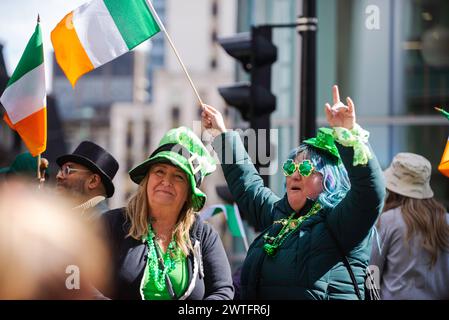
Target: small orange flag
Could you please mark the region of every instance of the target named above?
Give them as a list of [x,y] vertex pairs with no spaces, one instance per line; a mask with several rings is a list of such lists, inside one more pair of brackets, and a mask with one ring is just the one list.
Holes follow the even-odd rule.
[[448,139],[442,158],[438,167],[438,170],[444,175],[448,177],[449,177],[449,139]]
[[[449,136],[446,145],[445,150],[444,150],[442,158],[438,167],[438,170],[444,175],[448,177],[449,177]],[[447,118],[449,119],[449,113],[444,110],[440,108],[434,108]]]

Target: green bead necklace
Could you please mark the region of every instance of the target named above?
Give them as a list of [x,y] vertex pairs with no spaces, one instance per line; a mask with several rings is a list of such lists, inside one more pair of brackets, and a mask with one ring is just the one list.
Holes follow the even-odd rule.
[[294,219],[296,212],[292,213],[287,219],[281,219],[274,222],[273,224],[281,224],[282,227],[278,234],[274,237],[273,236],[269,236],[268,232],[263,236],[264,242],[263,248],[267,255],[274,256],[277,252],[279,248],[290,235],[300,227],[305,220],[319,212],[322,208],[320,204],[316,202],[308,212],[308,213],[304,215]]
[[176,242],[174,238],[170,242],[166,252],[162,256],[164,266],[162,270],[161,270],[159,262],[157,250],[154,238],[155,238],[155,235],[150,224],[147,237],[148,255],[147,262],[149,273],[149,277],[154,283],[157,290],[161,292],[166,289],[166,285],[165,280],[166,275],[175,269],[176,265],[176,259],[179,257],[180,251],[177,247]]

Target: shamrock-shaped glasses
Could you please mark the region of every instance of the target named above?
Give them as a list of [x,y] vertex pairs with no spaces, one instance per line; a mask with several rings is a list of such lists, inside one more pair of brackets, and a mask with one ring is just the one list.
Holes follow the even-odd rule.
[[284,162],[283,167],[283,172],[285,176],[289,176],[293,175],[296,170],[298,170],[299,174],[304,177],[306,177],[310,176],[315,169],[315,168],[310,160],[306,159],[299,163],[294,162],[292,159],[288,159]]

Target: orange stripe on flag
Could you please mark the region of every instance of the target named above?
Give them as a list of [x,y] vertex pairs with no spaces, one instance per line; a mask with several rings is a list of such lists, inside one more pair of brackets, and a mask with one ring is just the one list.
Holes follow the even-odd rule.
[[7,125],[13,130],[14,130],[14,124],[13,126],[12,122],[7,114],[8,113],[4,113],[4,117],[3,118]]
[[449,141],[448,139],[442,158],[438,167],[438,170],[444,175],[448,177],[449,177]]
[[25,118],[13,125],[5,112],[4,119],[7,124],[20,135],[25,144],[32,155],[36,156],[42,153],[46,150],[47,135],[47,123],[46,109],[45,107]]
[[79,77],[88,72],[94,69],[94,67],[80,42],[73,23],[73,11],[72,13],[67,14],[55,28],[51,33],[51,39],[54,49],[57,62],[66,75],[73,87],[74,87]]

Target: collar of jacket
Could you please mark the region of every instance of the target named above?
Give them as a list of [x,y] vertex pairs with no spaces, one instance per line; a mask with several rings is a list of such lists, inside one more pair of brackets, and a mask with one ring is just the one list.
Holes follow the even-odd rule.
[[96,196],[79,205],[73,208],[75,210],[80,210],[82,213],[83,214],[96,206],[102,201],[106,199],[104,196]]
[[[301,228],[305,227],[309,227],[319,222],[323,221],[327,211],[326,209],[321,209],[317,214],[311,217],[304,221]],[[292,209],[288,201],[287,194],[286,192],[282,200],[280,201],[280,205],[279,209],[284,213],[286,217],[290,216],[291,213],[295,211]],[[305,205],[303,207],[298,213],[297,217],[307,214],[307,213],[312,207],[315,202],[315,201],[308,198],[306,201]]]
[[[289,215],[295,211],[290,205],[288,201],[287,193],[286,192],[281,202],[281,207],[280,209],[285,212],[288,217]],[[312,207],[315,202],[315,201],[308,198],[307,198],[306,202],[302,209],[301,208],[297,214],[298,217],[306,214]]]
[[[193,269],[192,271],[190,266],[189,269],[189,284],[186,291],[185,292],[182,296],[177,299],[182,300],[184,300],[188,298],[192,292],[195,287],[198,273],[199,273],[200,278],[204,277],[204,271],[203,267],[201,250],[200,243],[198,240],[193,240],[192,238],[193,244]],[[188,257],[192,257],[192,255]]]

